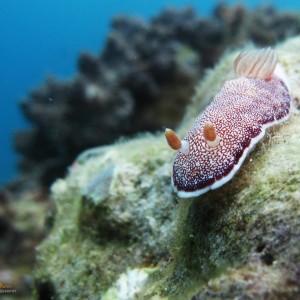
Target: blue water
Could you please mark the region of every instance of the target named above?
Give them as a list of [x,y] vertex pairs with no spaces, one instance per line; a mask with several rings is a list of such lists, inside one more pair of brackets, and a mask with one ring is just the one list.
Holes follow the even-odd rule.
[[[18,102],[25,97],[27,92],[41,83],[49,75],[64,79],[73,76],[76,70],[76,61],[79,53],[83,50],[88,50],[95,53],[99,53],[109,29],[111,17],[120,13],[138,16],[147,19],[158,13],[162,8],[167,6],[182,7],[186,5],[191,5],[202,15],[209,15],[216,1],[189,0],[191,1],[175,0],[74,0],[1,0],[0,17],[0,109],[1,113],[0,124],[1,131],[0,142],[1,165],[0,170],[0,184],[7,182],[17,174],[16,163],[17,156],[12,149],[12,134],[18,130],[28,128],[29,124],[24,120],[19,110]],[[281,9],[299,9],[298,1],[274,1],[277,7]],[[250,1],[251,7],[256,5],[262,1]],[[232,3],[237,1],[226,1]]]

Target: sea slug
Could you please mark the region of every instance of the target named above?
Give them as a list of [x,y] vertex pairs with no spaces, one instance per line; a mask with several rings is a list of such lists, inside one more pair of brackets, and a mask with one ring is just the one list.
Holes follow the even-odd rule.
[[197,118],[193,127],[182,141],[177,136],[171,129],[166,129],[165,133],[168,144],[174,149],[178,150],[173,167],[172,184],[179,197],[185,198],[198,196],[210,190],[216,189],[228,182],[240,168],[248,153],[264,136],[267,128],[288,119],[290,112],[291,100],[287,78],[282,68],[277,62],[277,55],[275,51],[269,48],[258,50],[252,50],[239,54],[234,63],[234,70],[239,78],[227,81],[208,107]]

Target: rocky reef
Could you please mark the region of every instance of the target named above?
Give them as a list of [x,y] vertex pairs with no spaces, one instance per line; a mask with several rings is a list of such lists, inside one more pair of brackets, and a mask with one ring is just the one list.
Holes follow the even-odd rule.
[[[35,295],[37,299],[103,299],[107,300],[152,299],[296,299],[300,297],[299,279],[300,271],[300,119],[299,112],[296,107],[288,121],[271,130],[264,141],[258,145],[246,160],[238,174],[227,184],[198,198],[181,200],[173,194],[170,184],[170,176],[174,153],[168,148],[162,134],[148,134],[107,146],[91,149],[80,155],[70,167],[66,178],[57,180],[51,188],[52,193],[53,211],[47,218],[50,234],[37,249],[37,266],[35,272]],[[226,80],[233,78],[232,63],[238,52],[234,52],[224,56],[214,70],[210,71],[198,86],[177,133],[181,135],[189,129],[198,113],[207,105]],[[289,40],[277,47],[280,62],[284,67],[290,80],[295,107],[299,104],[300,94],[299,84],[300,80],[300,37]]]
[[[30,298],[33,282],[31,272],[35,257],[35,248],[50,230],[50,237],[40,246],[36,280],[36,298],[43,299],[71,297],[78,298],[88,296],[105,299],[132,298],[135,293],[153,298],[155,294],[173,298],[180,285],[174,284],[175,293],[167,289],[184,273],[182,267],[176,267],[176,258],[182,253],[180,241],[186,238],[185,233],[179,228],[186,228],[187,232],[193,231],[194,225],[187,225],[184,218],[188,212],[185,202],[177,202],[169,184],[173,155],[167,148],[163,139],[157,135],[148,135],[87,152],[70,167],[76,156],[87,148],[111,143],[126,135],[126,140],[141,131],[162,131],[165,126],[174,128],[185,116],[181,126],[181,135],[190,126],[197,113],[204,108],[229,74],[232,56],[227,56],[197,90],[194,100],[190,103],[196,84],[220,58],[222,54],[248,42],[261,46],[270,45],[300,32],[300,13],[282,13],[271,7],[258,8],[250,11],[240,5],[232,6],[221,4],[216,7],[211,17],[202,18],[191,9],[175,10],[167,8],[149,22],[126,16],[118,16],[112,22],[112,27],[103,49],[99,54],[82,53],[78,59],[78,72],[73,78],[65,82],[51,77],[30,93],[21,104],[22,111],[33,127],[29,130],[17,132],[14,140],[15,148],[20,154],[19,168],[20,175],[0,191],[0,218],[1,230],[0,265],[1,279],[18,289],[18,297]],[[54,180],[65,175],[69,167],[70,173],[65,180],[56,181],[49,201],[49,187]],[[204,289],[197,288],[193,294],[200,298]],[[288,67],[293,78],[297,78],[296,68]],[[298,85],[294,84],[295,95],[299,95]],[[231,282],[237,278],[233,269]],[[220,207],[226,208],[225,202],[220,201]],[[265,247],[261,252],[262,257],[267,251]],[[191,271],[196,269],[193,261]],[[216,290],[217,281],[211,289]],[[288,47],[286,53],[293,54]],[[203,287],[209,288],[203,280]],[[216,273],[221,274],[217,267]]]
[[131,136],[139,132],[161,130],[166,126],[175,127],[181,122],[186,105],[193,93],[196,82],[202,78],[205,69],[210,68],[217,62],[225,50],[250,41],[260,46],[271,45],[287,37],[300,33],[300,14],[278,12],[273,7],[263,7],[250,11],[240,5],[232,6],[221,4],[216,7],[211,17],[202,18],[192,9],[174,10],[168,8],[149,21],[145,21],[125,16],[118,16],[113,20],[111,29],[104,47],[99,56],[83,52],[78,59],[78,73],[73,79],[63,82],[53,78],[47,79],[43,85],[33,90],[21,104],[22,113],[32,124],[32,129],[18,132],[14,140],[15,149],[22,155],[19,164],[21,182],[40,185],[47,187],[57,178],[64,175],[67,167],[79,153],[88,148],[113,142],[121,136]]
[[12,299],[17,297],[19,299],[30,299],[33,287],[33,280],[32,271],[35,260],[35,248],[46,235],[45,226],[45,218],[49,205],[49,201],[47,201],[47,194],[42,193],[42,190],[20,191],[11,188],[0,191],[0,271],[1,285],[5,284],[18,291],[16,294],[5,294],[1,291],[3,299]]

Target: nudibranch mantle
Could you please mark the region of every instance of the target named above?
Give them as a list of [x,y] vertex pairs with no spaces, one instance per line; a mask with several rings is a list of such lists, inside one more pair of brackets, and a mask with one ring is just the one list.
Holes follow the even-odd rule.
[[[185,198],[198,196],[210,190],[218,188],[229,181],[240,168],[247,155],[251,150],[264,136],[267,128],[287,120],[290,113],[291,99],[285,74],[282,69],[277,63],[277,55],[273,50],[269,49],[253,50],[239,55],[234,64],[235,70],[239,78],[225,82],[223,87],[203,113],[198,116],[193,127],[181,142],[171,129],[166,129],[166,137],[169,144],[172,148],[178,150],[173,167],[172,184],[179,197]],[[176,143],[176,148],[171,146]]]

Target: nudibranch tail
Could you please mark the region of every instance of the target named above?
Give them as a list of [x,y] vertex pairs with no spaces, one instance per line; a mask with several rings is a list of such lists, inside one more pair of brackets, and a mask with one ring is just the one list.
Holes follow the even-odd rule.
[[208,145],[209,146],[213,148],[218,146],[220,142],[220,139],[216,132],[214,125],[210,122],[206,122],[204,125],[203,131],[203,135]]
[[245,77],[260,78],[266,80],[270,79],[276,67],[278,58],[276,52],[270,48],[265,49],[246,51],[241,53],[236,59],[234,63],[234,69],[236,74],[240,77]]
[[188,154],[189,150],[189,145],[188,141],[181,141],[174,131],[172,129],[166,128],[165,133],[166,139],[169,145],[173,150],[177,150],[185,154]]

